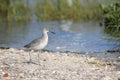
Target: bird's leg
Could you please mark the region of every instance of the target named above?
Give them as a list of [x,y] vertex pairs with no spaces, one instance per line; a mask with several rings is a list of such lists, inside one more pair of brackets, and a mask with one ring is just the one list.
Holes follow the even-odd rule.
[[[29,50],[29,61],[27,62],[28,64],[33,63],[31,64],[35,64],[37,63],[33,62],[32,61],[31,55]],[[31,53],[33,51],[32,49]]]
[[39,55],[40,51],[39,50],[38,57],[38,63],[40,67],[40,65]]
[[30,51],[29,52],[29,62],[32,62]]

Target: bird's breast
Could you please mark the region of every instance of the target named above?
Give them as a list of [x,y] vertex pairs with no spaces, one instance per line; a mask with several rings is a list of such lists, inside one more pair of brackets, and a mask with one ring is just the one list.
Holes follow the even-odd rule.
[[34,49],[39,50],[44,49],[46,46],[48,42],[48,40],[46,40],[40,43],[38,43],[38,45],[34,47]]

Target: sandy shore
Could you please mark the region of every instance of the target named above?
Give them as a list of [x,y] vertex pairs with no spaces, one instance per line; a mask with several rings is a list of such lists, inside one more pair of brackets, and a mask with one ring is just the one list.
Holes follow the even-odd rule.
[[[27,63],[29,59],[29,52],[23,50],[19,50],[11,48],[9,49],[0,49],[0,80],[120,80],[120,71],[116,69],[116,65],[114,65],[118,63],[114,62],[105,62],[100,59],[101,58],[96,57],[92,57],[81,54],[69,53],[49,52],[45,51],[40,53],[39,52],[31,52],[33,62],[35,62],[35,64],[29,64]],[[38,64],[38,53],[40,54],[40,59],[39,57],[40,65],[38,65]]]

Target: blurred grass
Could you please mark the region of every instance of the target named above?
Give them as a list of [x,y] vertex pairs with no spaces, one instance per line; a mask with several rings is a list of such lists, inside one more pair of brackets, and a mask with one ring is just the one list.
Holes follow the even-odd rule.
[[81,0],[71,0],[72,2],[72,4],[69,4],[71,3],[67,1],[69,0],[56,0],[56,2],[53,2],[53,0],[42,0],[42,2],[38,1],[33,5],[35,5],[34,8],[34,12],[36,16],[37,16],[39,20],[62,20],[62,19],[66,20],[70,19],[75,20],[88,20],[92,19],[93,21],[93,19],[98,20],[100,19],[102,10],[101,11],[100,4],[95,1],[97,0],[90,0],[92,1],[84,0],[84,5],[81,5],[83,4],[79,1]]
[[101,20],[103,17],[103,9],[101,7],[101,3],[100,3],[96,0],[40,0],[32,1],[32,6],[30,6],[29,1],[30,0],[0,0],[0,12],[1,12],[0,14],[2,14],[0,17],[4,17],[2,16],[3,14],[6,17],[8,21],[28,21],[32,19],[33,18],[32,16],[33,14],[38,18],[36,19],[46,21],[53,20],[84,20],[82,21],[87,20]]
[[105,28],[105,32],[113,36],[120,37],[120,0],[118,0],[117,3],[113,3],[107,6],[106,5],[102,5],[103,10],[103,14],[105,22],[105,26],[106,26]]
[[13,21],[22,22],[27,21],[31,18],[28,16],[30,16],[29,12],[29,8],[27,3],[25,4],[20,0],[0,0],[0,10],[1,14],[0,17],[1,19],[0,20],[2,21],[6,20],[9,21]]

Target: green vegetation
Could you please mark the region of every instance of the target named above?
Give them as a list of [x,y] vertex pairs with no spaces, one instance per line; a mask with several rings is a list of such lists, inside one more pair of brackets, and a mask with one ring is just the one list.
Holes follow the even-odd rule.
[[29,12],[29,8],[28,8],[27,4],[23,4],[22,2],[17,0],[18,1],[11,2],[10,6],[9,4],[10,13],[9,18],[10,16],[9,21],[11,19],[15,21],[26,21],[30,19],[29,16],[30,16]]
[[101,11],[100,4],[95,1],[97,0],[90,0],[92,1],[84,0],[83,4],[84,4],[83,6],[81,2],[80,1],[80,0],[56,0],[56,2],[53,2],[53,0],[42,0],[37,2],[36,2],[34,7],[34,11],[39,20],[59,20],[63,19],[66,20],[70,19],[75,20],[87,20],[91,19],[94,20],[92,19],[98,20],[100,19],[102,10]]
[[45,1],[40,2],[42,1],[37,1],[35,4],[34,8],[34,12],[38,19],[41,20],[53,20],[51,19],[55,16],[52,16],[53,12],[53,7],[54,9],[52,2],[52,0],[43,0]]
[[2,1],[4,0],[0,0],[0,21],[4,16],[5,18],[8,14],[6,13],[8,13],[8,9],[9,1],[7,0]]
[[19,22],[23,21],[27,21],[31,18],[29,18],[30,14],[27,13],[29,13],[29,9],[28,5],[23,3],[22,1],[18,0],[0,0],[0,10],[1,14],[0,12],[1,16],[0,14],[0,20],[2,21],[6,20],[9,21],[15,21]]
[[104,13],[103,11],[103,15],[105,20],[105,27],[106,25],[105,30],[105,32],[112,35],[113,36],[117,36],[118,37],[119,36],[120,38],[120,0],[118,0],[118,2],[117,3],[113,3],[113,4],[107,6],[103,5],[102,6]]
[[62,20],[62,19],[66,20],[70,19],[75,20],[91,20],[89,19],[99,20],[101,17],[101,13],[102,11],[99,5],[101,5],[95,0],[83,0],[82,4],[80,1],[81,0],[55,0],[57,1],[53,0],[38,0],[34,1],[37,3],[31,5],[35,5],[31,7],[29,7],[29,0],[0,0],[0,10],[1,14],[0,19],[1,21],[5,19],[8,21],[15,21],[19,22],[24,21],[22,22],[27,21],[31,19],[31,13],[35,14],[38,20],[44,20],[42,21],[51,20]]

